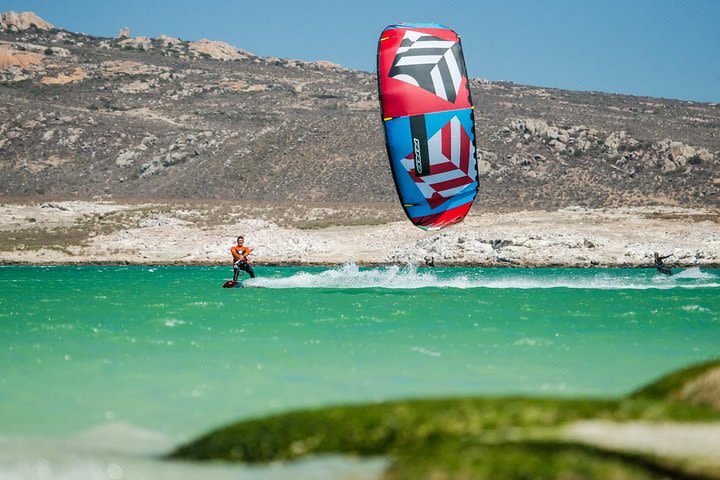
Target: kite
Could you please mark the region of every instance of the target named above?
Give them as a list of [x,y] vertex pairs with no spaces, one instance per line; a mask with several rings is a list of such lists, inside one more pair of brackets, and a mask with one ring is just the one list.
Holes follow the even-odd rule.
[[463,221],[479,190],[474,129],[474,113],[459,35],[452,30],[438,24],[401,24],[388,26],[382,33],[378,45],[377,69],[379,94],[388,156],[397,192],[406,214],[415,225],[426,230],[435,230]]

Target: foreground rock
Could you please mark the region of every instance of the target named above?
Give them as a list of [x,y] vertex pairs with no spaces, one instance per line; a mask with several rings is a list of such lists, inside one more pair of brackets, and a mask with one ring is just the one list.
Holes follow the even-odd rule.
[[[434,400],[399,401],[295,412],[237,423],[210,433],[178,449],[170,457],[197,460],[223,460],[251,463],[293,459],[320,454],[337,453],[365,456],[386,455],[394,460],[383,478],[475,478],[518,479],[522,478],[645,479],[675,478],[679,479],[720,478],[720,409],[694,406],[672,395],[720,367],[720,360],[715,360],[666,376],[637,393],[615,400],[576,399],[488,398],[477,397]],[[711,387],[707,394],[712,396],[717,394]]]
[[[341,264],[350,262],[367,265],[396,264],[447,266],[574,267],[650,267],[654,251],[675,255],[668,261],[674,266],[720,267],[720,213],[712,210],[695,210],[671,207],[648,207],[605,209],[568,208],[555,211],[473,212],[463,224],[438,232],[428,232],[412,227],[395,205],[335,206],[218,203],[188,203],[184,205],[153,203],[125,204],[109,202],[66,201],[35,204],[8,204],[0,206],[0,262],[37,264],[74,263],[182,264],[226,264],[229,248],[237,235],[244,234],[249,244],[255,247],[254,258],[259,264]],[[117,161],[132,162],[132,157],[119,157]]]

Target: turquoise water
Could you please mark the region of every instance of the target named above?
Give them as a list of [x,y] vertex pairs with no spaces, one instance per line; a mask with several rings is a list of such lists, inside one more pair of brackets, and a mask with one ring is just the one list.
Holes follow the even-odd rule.
[[259,289],[220,289],[230,272],[227,268],[171,267],[0,267],[0,436],[62,436],[108,424],[121,424],[186,438],[235,419],[302,407],[424,396],[503,394],[610,396],[624,394],[669,370],[720,355],[720,270],[690,269],[668,279],[651,270],[549,269],[404,269],[395,267],[362,269],[352,265],[332,269],[257,267]]

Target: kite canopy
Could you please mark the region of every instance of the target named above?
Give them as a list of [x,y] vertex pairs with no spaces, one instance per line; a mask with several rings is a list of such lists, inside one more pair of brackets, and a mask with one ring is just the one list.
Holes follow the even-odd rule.
[[478,185],[473,109],[459,35],[440,24],[402,24],[388,26],[382,33],[378,45],[378,84],[388,155],[399,198],[408,217],[416,226],[430,230],[437,229],[463,221],[477,195]]

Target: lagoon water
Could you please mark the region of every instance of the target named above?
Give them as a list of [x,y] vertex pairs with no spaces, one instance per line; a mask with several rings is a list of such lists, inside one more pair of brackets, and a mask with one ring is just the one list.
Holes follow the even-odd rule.
[[[234,420],[300,408],[414,397],[466,395],[617,396],[628,392],[667,371],[719,356],[720,344],[720,270],[689,269],[669,278],[648,269],[448,269],[360,268],[350,265],[334,268],[256,268],[260,277],[247,283],[266,288],[220,289],[230,272],[226,267],[0,267],[0,452],[0,478],[137,478],[180,478],[175,466],[147,461],[146,455],[165,451],[179,442]],[[323,478],[311,462],[295,469],[294,477]],[[237,472],[216,467],[201,474],[207,478],[236,478]],[[321,468],[340,479],[345,463],[332,470],[334,459],[326,459]],[[265,472],[243,473],[251,478],[273,478]],[[377,469],[379,465],[361,463],[356,468]]]

